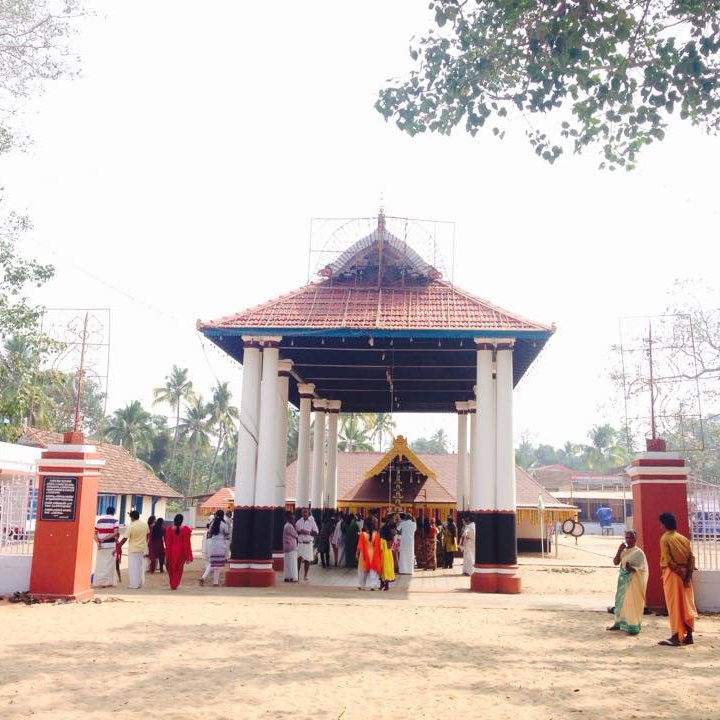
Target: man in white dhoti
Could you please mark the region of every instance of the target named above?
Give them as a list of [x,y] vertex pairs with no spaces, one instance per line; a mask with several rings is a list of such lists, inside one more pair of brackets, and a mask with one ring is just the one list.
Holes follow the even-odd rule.
[[119,523],[115,515],[115,506],[109,506],[105,514],[97,517],[95,524],[95,541],[97,546],[96,561],[93,579],[93,586],[98,588],[115,586],[115,575],[116,545],[119,535]]
[[313,562],[313,538],[319,533],[318,528],[314,518],[310,515],[307,507],[303,507],[302,512],[302,516],[296,521],[296,528],[298,535],[298,575],[299,577],[301,563],[304,563],[304,580],[308,579],[307,577],[310,563]]
[[475,562],[475,525],[470,515],[463,516],[463,526],[461,538],[461,544],[463,552],[463,575],[472,575]]
[[400,544],[398,562],[398,574],[403,574],[412,575],[414,568],[414,538],[417,526],[413,518],[401,513],[401,521],[398,526],[398,532],[400,536]]
[[149,531],[148,524],[144,521],[139,519],[139,512],[133,509],[129,514],[131,521],[126,530],[126,536],[128,543],[128,589],[140,589],[144,583],[145,566],[144,557],[147,551],[147,538]]
[[298,573],[299,569],[298,556],[298,540],[299,536],[294,524],[293,513],[289,511],[286,514],[286,522],[283,529],[284,574],[284,582],[298,582]]

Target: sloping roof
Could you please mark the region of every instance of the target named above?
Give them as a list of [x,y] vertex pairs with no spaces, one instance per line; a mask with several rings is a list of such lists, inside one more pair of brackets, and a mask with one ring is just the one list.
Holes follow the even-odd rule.
[[287,329],[292,328],[315,329],[416,330],[464,330],[481,332],[496,331],[536,331],[551,334],[550,327],[531,321],[460,289],[446,281],[435,279],[420,287],[359,287],[333,284],[329,281],[310,283],[294,291],[238,313],[200,324],[200,330],[244,328],[265,329]]
[[[99,455],[106,462],[101,471],[98,488],[101,493],[146,495],[152,497],[179,498],[183,496],[158,478],[151,469],[132,456],[125,448],[107,443],[94,443]],[[17,443],[24,445],[45,448],[49,445],[63,444],[63,434],[59,433],[31,428],[26,428]]]
[[352,273],[360,256],[366,251],[376,252],[381,239],[384,249],[389,248],[409,273],[427,277],[440,277],[439,271],[428,263],[407,243],[389,232],[385,227],[384,219],[382,217],[378,227],[346,249],[334,262],[324,268],[319,274],[327,277],[331,277],[345,273]]
[[[433,476],[425,479],[417,479],[411,483],[403,482],[402,487],[403,492],[402,503],[442,503],[455,504],[455,499]],[[389,500],[390,487],[388,483],[381,481],[377,475],[373,474],[363,479],[343,497],[338,499],[340,503],[358,503],[362,502],[387,504]]]
[[435,472],[426,466],[412,450],[408,446],[407,440],[400,434],[394,440],[393,445],[390,449],[373,467],[366,471],[365,476],[365,480],[380,473],[397,458],[406,458],[421,474],[433,479],[435,479]]
[[[357,501],[350,499],[368,491],[371,489],[363,486],[366,471],[377,464],[386,454],[375,452],[347,453],[339,452],[337,456],[338,503]],[[457,454],[436,454],[418,453],[417,457],[426,466],[434,471],[436,476],[436,483],[428,486],[428,502],[456,502],[457,472]],[[538,497],[541,494],[546,508],[566,508],[570,507],[556,498],[520,468],[516,466],[516,495],[518,507],[536,508]],[[286,467],[286,498],[292,502],[295,498],[295,482],[297,461]],[[372,502],[384,502],[387,498],[387,488],[381,499]]]
[[231,488],[221,488],[200,505],[201,508],[206,509],[223,509],[234,503],[234,492]]

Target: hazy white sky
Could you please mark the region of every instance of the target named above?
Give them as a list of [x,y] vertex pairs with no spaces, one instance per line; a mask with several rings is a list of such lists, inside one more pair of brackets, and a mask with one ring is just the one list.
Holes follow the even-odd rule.
[[[107,307],[111,309],[110,410],[137,398],[147,403],[174,363],[189,368],[196,385],[207,393],[215,378],[231,381],[239,403],[241,369],[197,335],[194,322],[233,313],[302,285],[306,279],[310,217],[373,215],[382,193],[388,214],[456,221],[456,284],[473,293],[539,322],[556,322],[559,330],[516,390],[515,429],[537,442],[583,441],[590,425],[607,420],[618,425],[621,407],[609,408],[612,390],[606,378],[611,344],[618,341],[618,317],[661,312],[674,278],[704,275],[717,284],[719,140],[679,124],[671,128],[666,142],[646,150],[635,173],[600,172],[597,156],[566,157],[553,167],[535,157],[524,138],[525,120],[514,121],[505,139],[431,136],[409,139],[372,109],[376,93],[386,78],[403,74],[409,66],[408,40],[430,27],[432,14],[420,0],[275,2],[89,1],[96,15],[82,23],[76,45],[82,57],[82,78],[56,83],[26,109],[26,124],[35,141],[29,152],[4,159],[0,174],[8,207],[30,213],[36,227],[24,250],[57,265],[57,277],[36,296],[49,307]],[[413,437],[431,433],[444,422],[454,441],[455,417],[397,415],[398,429]]]

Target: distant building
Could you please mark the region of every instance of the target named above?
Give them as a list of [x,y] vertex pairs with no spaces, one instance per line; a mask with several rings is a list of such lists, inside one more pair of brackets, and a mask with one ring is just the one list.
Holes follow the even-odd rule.
[[604,474],[592,471],[577,471],[560,464],[553,464],[532,469],[532,477],[560,500],[578,507],[579,520],[585,524],[588,531],[594,531],[593,524],[597,522],[597,511],[602,507],[609,507],[612,511],[614,524],[625,525],[628,518],[633,516],[632,494],[628,476],[623,472],[612,474]]
[[[183,496],[156,476],[150,467],[134,457],[123,447],[107,443],[87,442],[95,446],[100,456],[105,462],[100,475],[98,491],[97,514],[103,513],[110,505],[114,506],[121,524],[125,524],[130,510],[136,509],[144,520],[151,515],[166,517],[168,499],[178,499]],[[31,428],[26,428],[18,441],[19,445],[38,448],[37,458],[41,457],[39,452],[50,445],[63,443],[63,434]]]

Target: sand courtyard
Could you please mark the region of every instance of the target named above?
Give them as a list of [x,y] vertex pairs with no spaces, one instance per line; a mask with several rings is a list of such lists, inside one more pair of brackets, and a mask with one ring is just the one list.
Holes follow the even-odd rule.
[[143,718],[154,715],[177,718],[358,718],[362,717],[431,718],[462,716],[488,718],[720,718],[720,617],[701,615],[693,648],[661,648],[655,643],[668,635],[667,618],[647,616],[639,637],[604,631],[611,618],[605,608],[613,602],[616,572],[609,561],[620,538],[586,537],[575,547],[570,539],[559,545],[559,557],[520,556],[524,592],[519,596],[470,594],[457,562],[454,570],[418,571],[412,579],[403,578],[388,592],[357,592],[352,571],[311,567],[309,582],[260,590],[197,586],[203,562],[195,560],[178,592],[168,591],[165,576],[148,576],[144,590],[130,592],[123,585],[97,593],[102,603],[25,605],[0,602],[0,718]]

